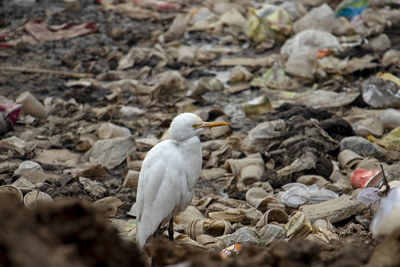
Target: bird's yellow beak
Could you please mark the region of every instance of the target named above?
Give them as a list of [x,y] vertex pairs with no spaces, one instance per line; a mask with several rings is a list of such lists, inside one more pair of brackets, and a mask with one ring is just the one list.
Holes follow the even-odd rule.
[[204,122],[200,124],[194,126],[194,128],[210,128],[214,127],[230,125],[230,123],[224,122]]

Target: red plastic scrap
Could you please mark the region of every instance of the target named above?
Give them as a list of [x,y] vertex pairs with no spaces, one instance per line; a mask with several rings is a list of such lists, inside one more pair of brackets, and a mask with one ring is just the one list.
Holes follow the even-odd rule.
[[28,22],[24,27],[25,31],[39,41],[58,40],[74,38],[79,36],[88,34],[94,32],[98,30],[98,28],[95,22],[90,22],[78,25],[74,23],[67,23],[60,25],[56,25],[50,26],[45,22],[41,19]]
[[319,49],[317,52],[317,59],[320,59],[331,54],[334,51],[330,49]]
[[0,48],[9,48],[13,46],[12,44],[4,43],[0,43]]
[[[13,46],[14,45],[4,42],[0,42],[0,48],[9,48]],[[6,41],[10,38],[9,37],[8,35],[0,35],[0,41]]]
[[6,121],[12,126],[14,126],[17,120],[19,115],[22,108],[23,107],[19,104],[0,104],[0,113],[2,113]]
[[350,182],[352,186],[355,190],[357,188],[378,187],[381,183],[383,178],[382,173],[380,170],[374,169],[376,170],[372,170],[362,169],[361,168],[353,171],[351,175]]

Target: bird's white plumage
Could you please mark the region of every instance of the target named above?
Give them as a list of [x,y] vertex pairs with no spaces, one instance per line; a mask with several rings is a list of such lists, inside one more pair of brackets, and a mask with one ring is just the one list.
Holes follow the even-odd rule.
[[147,154],[143,162],[139,178],[135,211],[137,218],[137,241],[141,250],[143,248],[147,240],[157,229],[161,225],[163,225],[180,212],[186,209],[192,199],[195,184],[200,175],[202,159],[202,155],[200,139],[197,135],[202,129],[193,127],[202,123],[201,119],[196,115],[189,113],[184,113],[174,118],[172,122],[169,130],[172,140],[166,140],[153,147]]

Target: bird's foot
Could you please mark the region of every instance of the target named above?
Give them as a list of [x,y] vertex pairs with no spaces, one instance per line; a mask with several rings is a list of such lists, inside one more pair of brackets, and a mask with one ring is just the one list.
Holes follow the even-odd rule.
[[172,217],[169,223],[168,230],[168,235],[170,240],[173,240],[174,238],[173,222],[173,218]]

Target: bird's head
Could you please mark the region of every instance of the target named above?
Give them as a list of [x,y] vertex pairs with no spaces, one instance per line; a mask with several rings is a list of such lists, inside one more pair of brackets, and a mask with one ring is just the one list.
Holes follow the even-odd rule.
[[219,126],[230,125],[229,123],[223,122],[203,122],[201,118],[197,115],[192,113],[182,113],[174,118],[170,125],[169,132],[172,138],[178,141],[182,141],[192,137],[200,133],[205,128],[210,128]]

